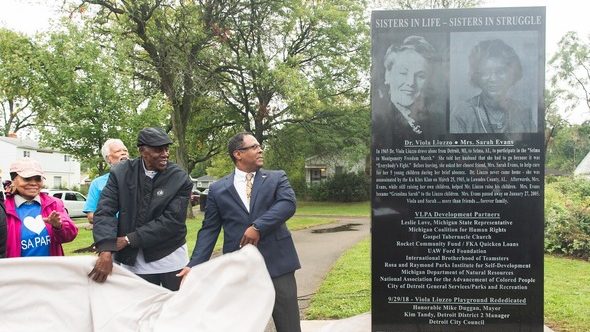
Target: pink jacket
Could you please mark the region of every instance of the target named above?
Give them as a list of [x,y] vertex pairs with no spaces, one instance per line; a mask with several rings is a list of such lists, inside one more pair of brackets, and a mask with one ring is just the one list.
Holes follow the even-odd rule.
[[[59,213],[62,223],[62,228],[58,230],[53,228],[50,223],[46,223],[46,227],[51,240],[50,251],[50,256],[64,256],[62,243],[73,241],[77,235],[78,230],[64,208],[63,202],[42,192],[40,195],[41,201],[41,214],[43,218],[48,217],[51,212],[55,210]],[[22,223],[16,214],[15,201],[13,196],[8,196],[5,202],[7,230],[6,257],[21,257],[21,227]]]

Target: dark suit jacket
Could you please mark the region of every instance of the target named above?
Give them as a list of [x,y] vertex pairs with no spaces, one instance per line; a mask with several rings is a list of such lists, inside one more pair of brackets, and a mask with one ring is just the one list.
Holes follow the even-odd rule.
[[238,251],[240,241],[246,229],[252,224],[260,230],[261,238],[258,244],[258,248],[264,258],[270,276],[274,278],[296,270],[301,267],[291,235],[285,223],[295,213],[296,205],[295,195],[284,171],[271,171],[260,169],[256,173],[253,183],[249,214],[233,185],[234,179],[234,173],[228,175],[212,184],[209,188],[203,225],[198,233],[196,245],[189,263],[191,267],[209,260],[222,227],[224,231],[224,238],[223,253]]

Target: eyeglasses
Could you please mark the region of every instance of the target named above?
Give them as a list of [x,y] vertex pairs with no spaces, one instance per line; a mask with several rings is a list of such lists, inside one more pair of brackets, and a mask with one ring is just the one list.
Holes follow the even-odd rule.
[[245,147],[238,148],[237,150],[243,151],[250,150],[250,149],[257,150],[259,148],[261,149],[259,150],[264,150],[264,146],[260,144],[253,144],[253,145]]

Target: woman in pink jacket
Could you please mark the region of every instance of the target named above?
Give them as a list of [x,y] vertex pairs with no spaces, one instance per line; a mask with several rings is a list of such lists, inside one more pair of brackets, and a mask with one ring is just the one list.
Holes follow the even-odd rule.
[[40,192],[43,185],[44,174],[39,162],[30,158],[24,158],[13,162],[10,166],[11,186],[5,202],[7,235],[6,244],[6,257],[55,256],[64,256],[61,244],[74,240],[77,234],[77,229],[65,210],[62,201]]

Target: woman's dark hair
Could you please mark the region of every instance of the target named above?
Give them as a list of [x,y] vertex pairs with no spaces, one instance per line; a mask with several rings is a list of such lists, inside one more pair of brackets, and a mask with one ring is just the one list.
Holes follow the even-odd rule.
[[503,60],[512,74],[513,84],[522,78],[522,67],[520,59],[513,48],[498,38],[479,42],[471,51],[469,58],[470,72],[469,70],[470,83],[474,86],[479,87],[480,71],[480,66],[485,59],[495,58]]

